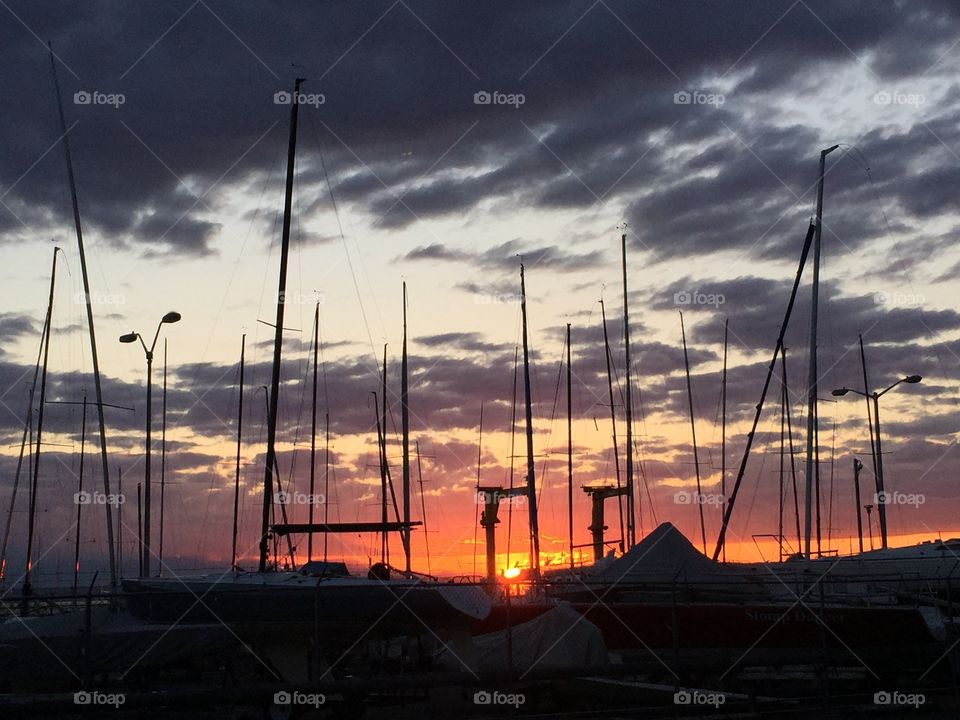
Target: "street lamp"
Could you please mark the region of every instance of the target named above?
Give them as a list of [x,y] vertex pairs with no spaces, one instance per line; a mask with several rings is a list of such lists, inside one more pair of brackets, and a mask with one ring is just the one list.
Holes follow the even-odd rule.
[[922,379],[920,375],[909,375],[898,380],[882,391],[870,393],[851,388],[843,387],[832,391],[832,396],[841,397],[850,392],[860,395],[873,401],[874,411],[873,415],[874,421],[874,431],[876,438],[876,472],[877,506],[881,537],[881,545],[882,549],[887,549],[887,533],[885,492],[879,414],[879,398],[902,383],[913,384],[919,383]]
[[153,353],[163,324],[172,324],[180,321],[181,317],[180,313],[172,311],[167,313],[161,318],[152,342],[148,347],[139,333],[133,331],[123,335],[118,339],[122,343],[133,343],[139,340],[144,350],[147,364],[147,400],[145,450],[144,512],[142,540],[142,572],[144,577],[150,577],[150,544],[151,490],[151,437],[152,415],[152,371]]

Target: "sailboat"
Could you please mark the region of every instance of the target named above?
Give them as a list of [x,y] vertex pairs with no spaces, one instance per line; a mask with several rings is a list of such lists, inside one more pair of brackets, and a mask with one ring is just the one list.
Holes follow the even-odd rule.
[[[242,623],[267,629],[268,636],[283,622],[297,635],[297,624],[307,624],[333,643],[349,643],[375,625],[379,632],[422,631],[421,617],[430,618],[432,628],[446,622],[465,622],[484,617],[489,612],[490,600],[481,589],[467,585],[437,582],[411,571],[408,560],[399,575],[387,566],[376,564],[366,576],[351,576],[344,563],[313,560],[294,570],[280,570],[270,561],[270,540],[298,533],[400,532],[408,549],[408,532],[420,522],[409,521],[408,425],[404,423],[404,468],[403,519],[396,522],[342,523],[269,523],[275,494],[277,416],[279,403],[282,337],[296,147],[298,108],[302,78],[295,81],[290,122],[271,389],[269,399],[259,569],[251,573],[234,567],[224,573],[187,577],[156,577],[123,580],[129,606],[136,616],[154,621]],[[404,301],[404,367],[406,371],[406,307]],[[402,399],[406,419],[407,383],[404,377]]]
[[[960,540],[926,544],[914,548],[877,550],[849,558],[799,556],[780,563],[719,563],[729,521],[748,459],[745,453],[725,512],[718,543],[712,557],[698,551],[671,523],[662,524],[616,560],[607,558],[580,570],[572,582],[558,572],[547,587],[547,597],[567,601],[600,629],[609,648],[637,658],[659,651],[695,660],[711,652],[713,657],[764,659],[797,662],[829,656],[835,664],[850,661],[848,648],[855,648],[858,655],[884,666],[894,666],[909,655],[930,662],[940,655],[946,626],[937,607],[950,598],[941,596],[923,604],[920,592],[948,583],[959,567]],[[808,229],[796,278],[747,443],[748,454],[781,349],[806,258],[814,249],[814,303],[819,279],[819,231],[822,208],[823,159],[832,148],[821,154],[818,214]],[[811,355],[816,356],[816,323],[811,328]],[[809,396],[817,398],[814,374]],[[808,496],[816,478],[809,471]],[[536,608],[521,608],[514,613],[536,612]],[[808,452],[815,463],[815,441]]]

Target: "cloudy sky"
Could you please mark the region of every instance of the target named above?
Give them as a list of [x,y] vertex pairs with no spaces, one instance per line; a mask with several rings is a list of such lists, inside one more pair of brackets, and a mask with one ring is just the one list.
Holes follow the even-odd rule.
[[[700,545],[697,507],[676,500],[695,485],[678,310],[686,323],[704,492],[720,492],[719,409],[723,324],[729,318],[728,482],[734,478],[814,204],[819,150],[840,143],[827,162],[820,317],[822,531],[824,545],[845,552],[856,542],[851,456],[864,457],[866,488],[873,484],[864,402],[852,395],[834,403],[830,388],[863,385],[856,335],[863,334],[872,385],[882,388],[908,373],[925,379],[883,397],[884,459],[888,490],[923,495],[924,503],[890,508],[891,535],[957,535],[955,490],[960,315],[955,311],[960,140],[960,22],[949,2],[619,2],[485,3],[451,7],[415,2],[241,4],[214,2],[41,4],[0,2],[3,112],[0,117],[0,499],[5,521],[45,310],[53,246],[61,247],[49,363],[48,400],[75,401],[94,396],[78,260],[47,41],[52,43],[77,178],[107,402],[136,409],[106,411],[112,472],[123,471],[126,493],[143,474],[144,360],[141,348],[115,340],[133,329],[150,337],[162,313],[177,309],[184,319],[169,328],[166,561],[174,570],[223,566],[229,556],[240,339],[248,336],[240,550],[249,562],[257,542],[265,412],[276,288],[289,110],[281,95],[303,76],[280,414],[280,472],[288,487],[307,492],[310,422],[308,359],[314,303],[320,302],[323,363],[318,417],[331,416],[331,520],[376,519],[380,500],[372,392],[379,389],[378,358],[388,344],[391,474],[399,479],[399,361],[402,281],[408,282],[413,439],[420,443],[428,533],[415,535],[416,567],[442,572],[461,575],[474,570],[478,439],[484,405],[480,474],[483,484],[509,483],[520,258],[527,270],[543,552],[554,560],[566,549],[566,401],[558,389],[566,323],[572,324],[575,484],[615,481],[599,299],[604,297],[618,385],[616,407],[622,456],[624,360],[618,226],[627,223],[641,529],[670,520]],[[47,405],[37,503],[40,573],[70,574],[81,427],[77,406]],[[730,531],[735,557],[758,557],[753,535],[776,533],[780,454],[780,381],[771,392]],[[803,447],[810,268],[787,336],[789,389],[796,448]],[[100,511],[84,516],[83,569],[103,567],[105,525]],[[361,567],[378,550],[373,537],[331,538],[331,553]],[[26,497],[20,493],[13,516],[9,575],[23,567]],[[575,490],[575,543],[588,543],[589,502]],[[513,552],[526,546],[523,510],[509,528]],[[134,506],[125,506],[125,553],[134,558]],[[706,506],[707,545],[715,543],[720,508]],[[84,481],[100,488],[99,464],[89,456]],[[611,504],[609,538],[620,534]]]

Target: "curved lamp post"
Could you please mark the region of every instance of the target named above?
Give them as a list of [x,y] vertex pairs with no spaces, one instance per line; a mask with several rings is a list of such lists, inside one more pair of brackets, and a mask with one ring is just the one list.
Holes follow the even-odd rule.
[[922,379],[920,375],[909,375],[898,380],[880,392],[867,393],[853,388],[842,387],[832,391],[832,396],[841,397],[850,392],[863,396],[873,401],[874,411],[873,415],[874,423],[874,430],[876,437],[876,468],[877,506],[881,537],[881,545],[882,549],[887,549],[887,527],[886,520],[885,491],[882,458],[879,412],[879,398],[902,383],[913,384],[919,383]]
[[172,311],[167,313],[161,318],[152,342],[148,347],[139,333],[132,331],[119,337],[120,343],[133,343],[139,340],[144,350],[147,364],[147,397],[145,447],[146,460],[145,465],[143,525],[142,540],[142,577],[150,577],[150,557],[151,479],[151,438],[152,416],[152,371],[153,353],[163,324],[172,324],[181,320],[180,313]]

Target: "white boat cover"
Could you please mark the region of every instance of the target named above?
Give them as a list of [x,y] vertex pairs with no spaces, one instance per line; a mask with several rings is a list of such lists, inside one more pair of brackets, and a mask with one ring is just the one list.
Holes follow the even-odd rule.
[[439,657],[440,665],[454,671],[462,671],[465,665],[475,672],[493,673],[509,671],[520,672],[605,666],[609,661],[607,650],[600,630],[572,607],[568,602],[559,604],[528,622],[514,626],[510,631],[502,630],[474,637],[467,648],[445,649]]

